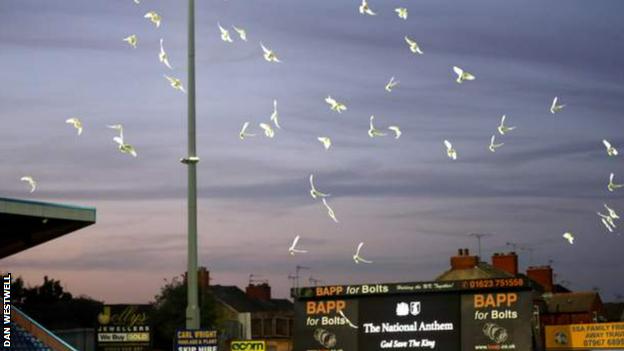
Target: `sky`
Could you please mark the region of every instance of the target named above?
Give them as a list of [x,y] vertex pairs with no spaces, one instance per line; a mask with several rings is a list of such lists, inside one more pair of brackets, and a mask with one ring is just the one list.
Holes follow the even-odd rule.
[[[596,214],[605,205],[624,211],[623,190],[607,191],[609,173],[615,173],[615,181],[624,183],[623,156],[609,157],[601,141],[607,139],[624,153],[624,65],[623,1],[536,1],[370,0],[375,17],[358,13],[359,0],[200,0],[196,2],[197,115],[199,264],[211,270],[212,284],[247,286],[250,273],[269,281],[275,297],[288,297],[296,264],[310,268],[301,272],[300,285],[310,285],[310,276],[326,285],[431,280],[449,268],[449,257],[465,246],[475,252],[478,244],[468,233],[491,233],[482,239],[482,258],[489,263],[491,254],[518,249],[522,271],[529,265],[552,264],[558,281],[577,291],[598,287],[605,302],[624,292],[620,279],[624,236],[606,231]],[[138,5],[131,0],[1,0],[0,5],[0,157],[0,196],[97,207],[97,224],[2,260],[3,269],[24,277],[29,284],[40,284],[44,275],[61,280],[67,290],[111,303],[147,303],[157,294],[164,281],[186,271],[186,169],[178,160],[186,155],[186,95],[170,87],[163,74],[179,77],[186,86],[186,1],[144,0]],[[318,189],[327,193],[340,223],[331,222],[321,202],[310,197],[308,178],[313,172]],[[119,152],[112,140],[116,133],[105,125],[123,123],[125,140],[137,149],[138,158]],[[257,124],[268,122],[276,98],[281,126],[273,139],[265,138]],[[493,154],[487,148],[503,113],[514,130],[496,140],[505,144]],[[403,132],[401,138],[367,136],[370,115],[379,129],[398,124]],[[457,84],[451,67],[459,66],[476,75],[476,80]],[[331,111],[323,99],[329,94],[349,108],[341,114]],[[296,234],[302,236],[298,246],[310,252],[292,257],[286,251]],[[359,241],[365,244],[361,255],[374,263],[356,265],[351,258]],[[159,39],[163,39],[173,70],[158,62]],[[282,63],[265,62],[259,42],[275,51]],[[79,116],[85,130],[80,137],[64,120]],[[446,156],[443,140],[449,139],[459,154],[455,162]],[[217,23],[230,29],[234,43],[221,42]],[[241,140],[237,136],[245,120],[257,136]],[[413,54],[403,39],[405,35],[417,41],[424,55]],[[555,95],[567,106],[554,116],[548,110]],[[142,15],[153,10],[163,16],[158,29]],[[31,174],[39,183],[34,194],[19,178]],[[316,137],[331,136],[334,145],[326,152]],[[383,87],[393,75],[401,83],[389,94]],[[121,40],[133,33],[139,38],[136,50]],[[239,40],[231,25],[246,29],[248,42]],[[406,6],[409,19],[399,19],[393,9]],[[564,232],[575,233],[573,246],[561,237]]]

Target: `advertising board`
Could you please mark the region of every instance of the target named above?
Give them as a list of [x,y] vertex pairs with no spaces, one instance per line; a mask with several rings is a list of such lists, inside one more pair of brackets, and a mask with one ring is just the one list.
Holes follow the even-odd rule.
[[531,350],[531,312],[532,301],[530,292],[519,292],[510,291],[506,292],[487,292],[475,294],[462,294],[462,351],[488,350]]
[[176,331],[175,342],[175,351],[217,351],[218,342],[216,330],[190,330],[184,329]]
[[337,285],[294,289],[295,309],[294,351],[407,351],[430,350],[459,351],[494,350],[515,350],[532,351],[532,297],[529,282],[522,278],[502,278],[464,281],[350,285]]
[[509,278],[495,278],[454,281],[432,282],[381,283],[372,284],[350,285],[340,285],[296,288],[291,290],[291,295],[296,298],[328,298],[333,296],[338,297],[358,297],[378,295],[388,295],[409,294],[435,292],[451,292],[475,290],[510,289],[528,289],[532,286],[527,279],[519,277],[511,277]]
[[567,325],[547,326],[545,328],[546,350],[585,350],[589,349],[604,350],[624,350],[624,322],[619,322],[615,323],[576,324]]
[[357,350],[358,343],[357,341],[358,337],[357,326],[359,322],[358,313],[358,305],[359,301],[341,299],[331,300],[313,301],[303,301],[295,303],[295,317],[296,315],[295,336],[298,350],[314,351],[327,350]]
[[148,313],[149,305],[105,305],[97,317],[98,325],[96,331],[96,349],[99,351],[144,351],[149,350],[151,342],[151,332],[148,319]]
[[263,340],[233,340],[230,344],[230,351],[266,351],[266,342]]
[[362,302],[366,304],[366,308],[360,308],[359,323],[360,334],[357,348],[352,350],[371,351],[382,350],[456,350],[459,346],[459,332],[460,326],[459,309],[459,294],[428,294],[419,296],[409,296],[369,298]]

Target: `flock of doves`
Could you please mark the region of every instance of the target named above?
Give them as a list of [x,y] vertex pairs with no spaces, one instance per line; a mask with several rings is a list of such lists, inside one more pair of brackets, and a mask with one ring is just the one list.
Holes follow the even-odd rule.
[[[277,100],[273,100],[273,111],[267,123],[259,123],[259,127],[267,138],[274,138],[276,134],[273,124],[277,130],[281,129],[277,107]],[[124,140],[123,127],[120,123],[106,126],[118,132],[118,136],[112,138],[120,152],[137,157],[136,149]],[[327,211],[328,216],[335,222],[339,223],[334,211],[329,205],[326,199],[332,195],[317,190],[314,183],[314,177],[312,173],[309,177],[310,189],[310,194],[313,199],[320,199]],[[613,232],[616,227],[615,221],[620,218],[615,210],[604,204],[606,214],[597,212],[601,222],[609,232]],[[476,79],[475,75],[457,66],[453,66],[452,69],[457,77],[455,82],[459,84]],[[276,52],[268,48],[260,42],[264,60],[270,63],[282,63]],[[388,136],[384,129],[377,129],[374,124],[375,117],[371,115],[369,119],[368,135],[372,138]],[[347,106],[328,95],[325,100],[331,110],[339,114],[347,110]],[[421,55],[425,54],[416,41],[405,35],[404,40],[412,54]],[[507,116],[503,115],[497,128],[498,134],[505,136],[517,127],[505,125]],[[173,89],[186,93],[182,82],[177,78],[164,74],[163,75]],[[454,161],[458,158],[458,153],[449,140],[443,140],[447,156]],[[159,61],[168,68],[172,69],[161,37],[160,42]],[[152,10],[143,16],[159,28],[163,17]],[[359,13],[366,16],[374,16],[377,14],[369,6],[367,0],[362,0],[359,9]],[[64,121],[76,129],[78,135],[82,135],[83,127],[82,122],[79,118],[73,117]],[[558,97],[554,97],[549,110],[552,115],[561,112],[566,105],[560,103]],[[243,140],[257,135],[249,132],[250,122],[245,121],[239,133],[239,138]],[[231,33],[218,22],[221,40],[227,43],[233,43]],[[289,254],[294,255],[308,251],[296,248],[300,238],[297,234],[288,250]],[[353,257],[354,263],[372,263],[372,261],[364,259],[359,255],[364,243],[360,242]],[[608,156],[613,157],[618,155],[618,151],[608,140],[602,140]],[[609,175],[608,191],[612,192],[619,188],[624,188],[624,184],[614,183],[614,172]],[[505,144],[496,142],[496,132],[491,137],[488,148],[492,153]],[[20,179],[30,185],[30,192],[34,192],[38,184],[32,176],[24,176]],[[317,138],[325,150],[329,150],[332,145],[331,139],[325,135]],[[133,34],[123,39],[131,48],[136,48],[138,43],[138,37]],[[385,128],[393,133],[395,139],[399,139],[403,133],[397,125],[391,125]],[[389,93],[400,83],[392,76],[385,86],[385,90]],[[247,42],[247,34],[244,29],[231,25],[241,40]],[[408,16],[408,8],[396,8],[395,11],[400,19],[407,20]],[[562,237],[570,243],[574,244],[574,235],[570,232],[565,232]],[[133,0],[135,4],[140,4],[140,0]]]

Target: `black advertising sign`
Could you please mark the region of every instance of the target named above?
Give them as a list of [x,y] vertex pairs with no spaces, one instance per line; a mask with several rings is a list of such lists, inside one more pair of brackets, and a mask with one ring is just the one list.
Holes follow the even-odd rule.
[[324,286],[314,287],[305,287],[294,289],[290,292],[293,297],[302,299],[311,298],[352,297],[358,297],[384,295],[410,294],[432,292],[453,292],[471,290],[521,289],[530,289],[531,286],[529,281],[525,279],[517,277],[511,278],[499,278],[456,281],[432,282],[419,282],[379,284],[347,285]]
[[216,351],[218,343],[217,334],[216,330],[185,330],[177,330],[175,338],[175,351]]
[[467,294],[462,296],[462,351],[488,350],[531,350],[532,332],[531,328],[532,298],[530,292],[511,292],[493,292],[474,294]]
[[96,345],[98,351],[146,351],[150,349],[151,333],[148,318],[148,313],[149,305],[105,305],[102,310],[98,315],[98,326],[96,332]]
[[295,327],[295,338],[297,341],[296,349],[302,351],[318,351],[322,350],[347,351],[358,351],[357,345],[358,331],[357,326],[359,322],[358,315],[358,305],[361,301],[337,299],[339,300],[307,301],[299,301],[295,303],[296,326]]
[[460,335],[459,294],[424,294],[422,295],[368,298],[360,300],[359,327],[360,331],[357,350],[364,351],[391,350],[458,350]]
[[435,350],[452,351],[505,350],[532,351],[532,295],[530,282],[522,278],[497,278],[461,281],[350,285],[343,285],[301,288],[293,290],[295,298],[295,318],[294,351],[404,351]]

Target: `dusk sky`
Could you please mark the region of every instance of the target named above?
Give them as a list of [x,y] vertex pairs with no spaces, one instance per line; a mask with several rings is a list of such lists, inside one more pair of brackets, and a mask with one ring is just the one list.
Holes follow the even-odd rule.
[[[609,173],[615,172],[615,183],[624,183],[624,156],[609,157],[601,139],[607,139],[624,154],[624,1],[369,0],[376,16],[360,15],[357,0],[196,0],[198,188],[199,200],[199,264],[209,268],[214,284],[246,286],[250,273],[269,280],[276,297],[287,297],[296,264],[312,268],[302,272],[301,285],[308,285],[310,275],[326,284],[340,284],[432,280],[449,267],[449,259],[461,246],[476,251],[476,240],[467,233],[493,233],[482,241],[484,260],[489,261],[493,252],[510,251],[509,241],[519,246],[521,268],[551,262],[559,280],[575,291],[599,287],[604,301],[624,292],[622,277],[624,237],[607,231],[596,214],[606,204],[624,215],[624,188],[608,192]],[[29,284],[40,284],[44,275],[61,280],[68,291],[113,303],[150,302],[164,281],[186,270],[186,167],[177,161],[186,154],[186,95],[171,88],[162,74],[179,77],[186,86],[186,0],[142,0],[138,6],[131,0],[0,0],[0,196],[97,207],[97,224],[0,261],[3,269],[24,277]],[[333,195],[328,199],[340,222],[332,223],[320,201],[310,198],[308,176],[313,172],[318,189]],[[123,123],[125,140],[136,147],[138,158],[119,152],[112,139],[117,133],[105,125]],[[258,123],[269,123],[274,98],[278,101],[281,127],[272,140],[263,136]],[[369,115],[375,115],[377,128],[400,125],[402,137],[368,138]],[[487,148],[503,113],[514,130],[496,140],[506,143],[493,154]],[[477,80],[457,84],[452,68],[455,64],[474,74]],[[359,241],[365,242],[362,255],[375,263],[356,265],[351,258]],[[339,115],[323,101],[328,94],[347,105],[348,110]],[[298,246],[310,252],[292,257],[286,251],[295,235],[302,235]],[[282,63],[264,61],[259,41],[276,52]],[[163,40],[173,71],[158,61],[159,39]],[[81,137],[64,120],[78,116],[85,126]],[[159,29],[142,16],[152,9],[163,16]],[[450,139],[459,154],[456,162],[447,157],[443,142]],[[221,42],[217,22],[230,29],[234,43]],[[425,54],[413,55],[402,37],[415,39]],[[567,106],[555,116],[548,111],[555,95]],[[241,141],[237,134],[246,120],[255,136]],[[31,174],[39,183],[33,194],[19,177]],[[331,136],[334,145],[326,152],[316,137]],[[383,88],[392,75],[401,83],[389,94]],[[136,33],[139,45],[135,50],[121,39]],[[248,41],[241,41],[230,26],[246,28]],[[397,18],[395,7],[408,7],[408,20]],[[576,234],[573,246],[561,237],[565,231]]]

